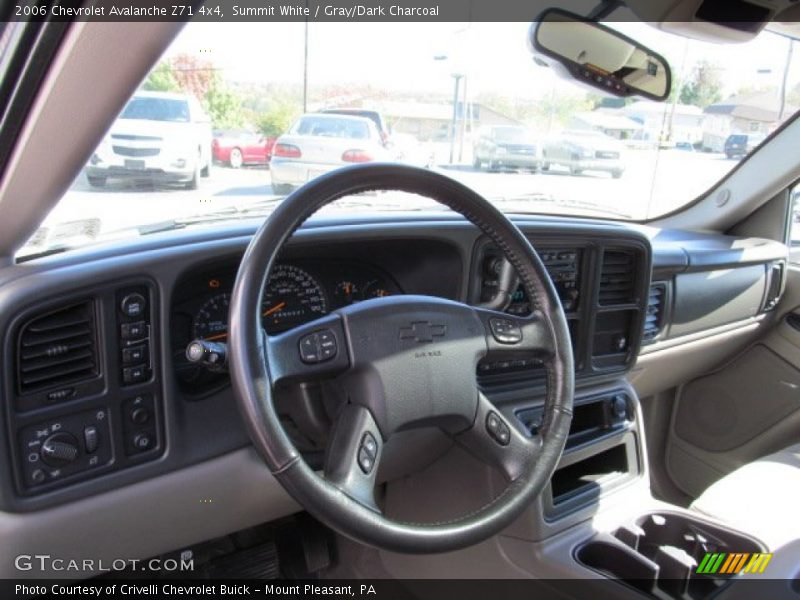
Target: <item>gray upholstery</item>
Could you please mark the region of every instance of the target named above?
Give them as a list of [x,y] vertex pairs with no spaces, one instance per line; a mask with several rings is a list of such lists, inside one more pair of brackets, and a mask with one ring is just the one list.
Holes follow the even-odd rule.
[[797,512],[800,505],[800,443],[762,458],[741,467],[714,483],[701,494],[692,505],[692,509],[726,522],[739,529],[757,536],[774,549],[800,538],[800,519]]

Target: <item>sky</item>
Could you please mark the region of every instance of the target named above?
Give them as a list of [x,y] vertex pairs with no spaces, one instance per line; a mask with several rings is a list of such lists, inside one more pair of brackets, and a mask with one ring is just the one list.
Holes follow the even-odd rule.
[[[449,94],[453,87],[451,74],[467,73],[470,96],[486,92],[535,99],[553,91],[581,94],[582,90],[570,82],[559,79],[549,69],[535,65],[526,46],[528,23],[315,23],[309,23],[309,81],[311,85],[346,83],[368,84],[389,90]],[[179,53],[198,54],[213,61],[230,82],[302,82],[303,66],[304,23],[192,23],[188,24],[167,52],[167,56]],[[699,60],[704,58],[720,65],[726,94],[745,86],[779,86],[789,40],[769,33],[762,33],[756,40],[743,44],[716,44],[686,40],[643,23],[612,23],[614,27],[667,57],[677,71],[683,63],[687,72]],[[800,82],[800,47],[796,47],[788,87]],[[433,60],[437,56],[447,56],[446,60]]]

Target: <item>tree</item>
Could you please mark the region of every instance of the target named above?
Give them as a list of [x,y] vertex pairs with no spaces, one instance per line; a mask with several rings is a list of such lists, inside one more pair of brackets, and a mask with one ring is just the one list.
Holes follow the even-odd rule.
[[219,84],[219,74],[210,61],[187,54],[177,54],[170,62],[173,75],[181,91],[195,95],[198,99],[202,100],[210,89]]
[[181,91],[176,79],[174,76],[172,68],[169,62],[162,61],[150,72],[142,85],[142,89],[150,91],[174,92]]
[[202,101],[204,106],[210,117],[215,128],[222,129],[231,129],[240,128],[245,125],[245,117],[241,107],[241,100],[235,92],[229,89],[216,77],[211,86],[207,91]]
[[703,108],[720,101],[723,97],[722,90],[723,86],[721,80],[719,67],[703,59],[696,65],[688,81],[682,86],[679,99],[682,104],[694,105]]
[[292,122],[299,114],[299,109],[292,104],[285,102],[277,102],[257,117],[256,124],[258,131],[262,134],[269,137],[276,137],[286,132],[290,126]]

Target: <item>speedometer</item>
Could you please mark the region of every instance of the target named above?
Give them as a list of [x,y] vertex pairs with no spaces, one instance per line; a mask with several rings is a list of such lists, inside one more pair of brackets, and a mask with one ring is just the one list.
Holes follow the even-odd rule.
[[269,278],[264,294],[262,314],[264,326],[268,333],[276,333],[317,318],[328,312],[328,304],[325,292],[319,284],[308,272],[295,266],[289,265],[277,265]]

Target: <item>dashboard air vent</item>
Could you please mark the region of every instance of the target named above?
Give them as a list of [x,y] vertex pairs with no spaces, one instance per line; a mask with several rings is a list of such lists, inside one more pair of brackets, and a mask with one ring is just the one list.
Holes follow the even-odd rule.
[[632,303],[634,300],[635,260],[633,252],[626,250],[610,249],[604,251],[599,288],[599,303],[603,306]]
[[653,283],[650,288],[643,336],[644,341],[650,341],[657,337],[663,326],[663,316],[664,304],[666,293],[666,285],[663,283]]
[[95,377],[99,374],[93,301],[86,301],[35,316],[24,323],[19,333],[17,351],[17,382],[20,395]]

